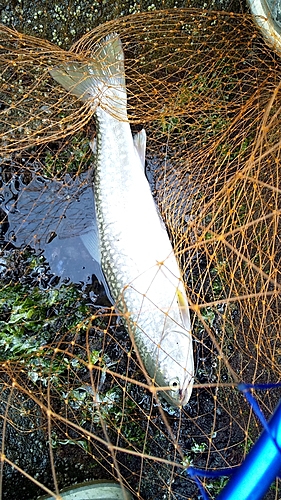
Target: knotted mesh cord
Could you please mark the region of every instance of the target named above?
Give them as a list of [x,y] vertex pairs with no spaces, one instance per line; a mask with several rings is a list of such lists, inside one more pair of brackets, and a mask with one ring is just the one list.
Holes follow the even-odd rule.
[[[266,46],[249,17],[237,14],[204,12],[192,9],[140,14],[105,24],[84,36],[67,52],[45,41],[20,34],[3,26],[0,30],[1,112],[1,161],[3,184],[20,196],[19,182],[29,184],[34,175],[61,181],[61,195],[65,198],[70,176],[74,178],[90,168],[92,160],[86,141],[94,134],[94,123],[89,105],[80,103],[52,81],[48,69],[65,60],[88,61],[96,43],[113,30],[120,34],[125,54],[129,119],[134,130],[143,125],[148,133],[147,173],[182,269],[190,302],[196,366],[195,388],[189,405],[179,412],[160,405],[142,372],[128,336],[115,317],[114,309],[89,304],[88,289],[81,292],[68,285],[59,290],[52,288],[47,263],[36,260],[32,244],[18,250],[11,246],[21,228],[14,228],[9,241],[3,228],[3,255],[1,307],[2,330],[6,335],[2,343],[1,381],[2,445],[4,475],[2,496],[6,499],[10,482],[16,480],[25,485],[24,475],[31,475],[25,498],[38,494],[37,483],[55,492],[64,484],[73,482],[73,468],[77,480],[88,478],[115,478],[142,499],[161,498],[181,499],[197,498],[198,489],[182,472],[188,464],[202,468],[226,468],[239,464],[260,430],[252,411],[234,387],[238,382],[253,383],[277,382],[280,378],[280,197],[279,178],[280,132],[280,58]],[[35,446],[32,456],[42,456],[46,464],[46,474],[36,472],[36,464],[14,457],[8,444],[35,436],[43,445]],[[256,395],[261,407],[268,417],[278,401],[278,391]],[[223,482],[205,480],[209,493],[215,497]],[[26,351],[9,338],[16,333],[21,347],[26,340]],[[39,220],[48,233],[48,213]],[[278,498],[278,489],[269,492],[267,498]],[[75,224],[64,237],[74,236]],[[66,461],[71,472],[61,472]],[[32,215],[36,205],[35,201],[28,211]]]

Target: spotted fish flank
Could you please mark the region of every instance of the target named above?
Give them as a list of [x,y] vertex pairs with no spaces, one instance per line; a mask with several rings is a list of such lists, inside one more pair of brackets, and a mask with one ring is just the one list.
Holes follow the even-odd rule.
[[148,373],[158,386],[167,388],[161,394],[174,405],[185,405],[190,397],[193,383],[194,369],[189,310],[186,294],[180,271],[165,227],[156,207],[144,172],[144,164],[146,136],[144,130],[133,139],[127,117],[127,99],[125,83],[124,58],[121,41],[118,35],[113,33],[107,37],[97,47],[89,63],[72,62],[53,69],[49,72],[60,84],[83,101],[90,101],[97,124],[97,136],[95,144],[90,144],[96,155],[94,179],[94,192],[100,242],[102,268],[107,280],[116,308],[122,315],[138,352]]

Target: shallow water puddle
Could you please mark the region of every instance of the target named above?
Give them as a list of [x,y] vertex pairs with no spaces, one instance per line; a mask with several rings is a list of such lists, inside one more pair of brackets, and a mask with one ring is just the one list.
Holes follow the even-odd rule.
[[[98,243],[94,199],[92,185],[92,169],[73,180],[70,176],[66,175],[63,181],[51,180],[35,175],[27,185],[23,181],[23,176],[15,175],[7,184],[3,184],[0,190],[0,206],[5,215],[2,225],[2,242],[11,244],[17,248],[24,248],[28,245],[35,250],[37,254],[43,254],[50,266],[51,273],[61,278],[60,282],[70,281],[74,283],[82,282],[86,285],[92,283],[92,275],[96,276],[100,282],[104,281],[99,263],[89,252],[82,240],[89,239],[93,242]],[[98,247],[95,252],[98,254]]]

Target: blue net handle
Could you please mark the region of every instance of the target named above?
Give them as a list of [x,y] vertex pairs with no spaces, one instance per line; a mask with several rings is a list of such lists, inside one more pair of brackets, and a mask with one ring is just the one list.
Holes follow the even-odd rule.
[[242,464],[237,468],[229,481],[216,500],[257,500],[262,499],[272,483],[281,472],[281,401],[280,401],[273,415],[259,438],[251,450]]
[[192,477],[196,482],[201,492],[203,499],[207,500],[209,497],[198,478],[205,477],[231,476],[227,484],[219,494],[216,500],[259,500],[263,498],[275,478],[281,475],[281,399],[271,419],[267,422],[256,400],[251,393],[252,389],[266,389],[280,387],[280,384],[253,385],[241,384],[237,387],[244,395],[262,424],[264,429],[261,435],[245,459],[240,466],[225,470],[205,471],[190,467],[187,470],[188,475]]

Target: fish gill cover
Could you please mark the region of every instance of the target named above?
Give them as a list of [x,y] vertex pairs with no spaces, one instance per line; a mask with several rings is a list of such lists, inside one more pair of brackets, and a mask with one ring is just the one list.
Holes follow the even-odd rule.
[[[199,497],[198,487],[184,472],[189,465],[203,469],[225,469],[239,465],[262,428],[237,386],[240,382],[256,384],[280,381],[280,256],[280,59],[265,43],[249,16],[189,9],[138,14],[107,23],[86,34],[67,52],[44,40],[21,34],[2,25],[0,29],[1,211],[1,278],[0,301],[1,386],[2,498],[18,498],[31,499],[50,490],[55,498],[62,487],[87,479],[116,479],[140,499],[194,499]],[[153,384],[145,377],[126,331],[96,279],[74,285],[50,265],[43,250],[60,237],[66,249],[89,214],[75,209],[67,226],[60,230],[67,209],[57,210],[67,199],[75,203],[89,182],[88,172],[95,160],[86,144],[96,132],[90,104],[82,104],[53,81],[49,73],[50,68],[64,61],[88,62],[96,44],[112,31],[119,34],[124,48],[129,120],[134,132],[143,126],[147,133],[146,169],[153,193],[167,228],[182,271],[190,305],[196,370],[192,396],[186,408],[176,409],[159,399]],[[267,418],[272,413],[280,393],[272,391],[256,392],[256,397]],[[226,479],[201,479],[211,498],[215,498]],[[40,209],[40,181],[44,189],[52,188]],[[278,479],[266,498],[278,498]],[[27,229],[35,219],[39,222],[28,240]],[[36,188],[39,196],[26,196]]]

